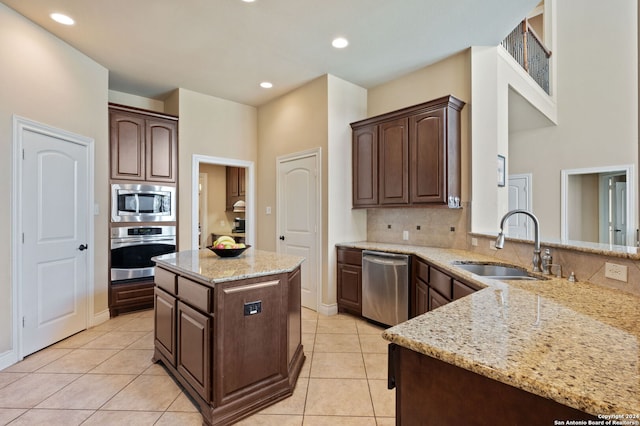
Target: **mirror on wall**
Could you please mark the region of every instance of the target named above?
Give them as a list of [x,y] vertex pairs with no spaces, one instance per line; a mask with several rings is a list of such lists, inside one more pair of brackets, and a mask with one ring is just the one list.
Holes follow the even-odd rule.
[[561,191],[562,195],[561,214],[561,236],[564,241],[581,241],[623,246],[636,245],[635,212],[634,191],[628,189],[634,181],[634,166],[630,165],[620,166],[562,170]]

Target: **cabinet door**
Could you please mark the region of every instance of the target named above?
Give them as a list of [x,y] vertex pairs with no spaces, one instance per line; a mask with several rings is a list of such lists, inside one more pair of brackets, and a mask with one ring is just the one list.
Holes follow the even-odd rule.
[[430,311],[446,304],[450,301],[432,288],[429,288],[428,292],[429,298],[429,309]]
[[154,294],[155,305],[154,316],[154,336],[155,348],[170,361],[174,367],[176,364],[176,326],[175,322],[176,316],[176,298],[170,295],[164,291],[156,287]]
[[146,124],[146,179],[150,181],[172,182],[176,182],[177,160],[177,129],[176,122],[168,120],[156,119],[147,119]]
[[347,310],[358,315],[362,315],[362,268],[358,266],[338,263],[337,288],[337,300],[339,309]]
[[245,197],[246,193],[246,169],[244,168],[238,168],[238,196],[241,197]]
[[429,300],[428,287],[421,279],[416,279],[416,291],[415,310],[416,315],[420,315],[427,312],[429,309]]
[[446,162],[445,131],[445,108],[427,112],[411,117],[410,124],[411,180],[411,203],[421,203],[446,202],[446,173],[445,166]]
[[145,120],[140,116],[123,112],[115,111],[110,111],[110,121],[111,179],[145,180]]
[[372,125],[363,128],[355,129],[353,133],[352,162],[353,207],[373,206],[378,204],[378,149],[377,126]]
[[178,371],[201,396],[208,402],[211,398],[211,351],[212,319],[179,301],[177,305],[177,322],[178,337],[177,366]]
[[226,166],[226,211],[233,211],[233,204],[241,199],[240,195],[239,178],[240,168],[236,167]]
[[408,118],[404,118],[382,123],[379,126],[379,202],[381,205],[387,204],[407,204],[409,201],[409,153],[408,130]]

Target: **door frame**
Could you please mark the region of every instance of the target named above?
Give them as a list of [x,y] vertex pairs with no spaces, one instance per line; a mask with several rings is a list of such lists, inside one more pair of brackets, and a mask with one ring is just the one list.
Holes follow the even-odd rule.
[[[276,206],[280,206],[280,200],[282,195],[280,189],[280,165],[281,163],[308,157],[315,157],[316,167],[316,223],[317,227],[316,238],[316,265],[317,297],[316,312],[325,313],[320,311],[320,308],[324,306],[322,296],[323,284],[322,277],[323,273],[322,268],[322,261],[323,257],[322,246],[322,238],[323,234],[322,221],[322,151],[320,147],[276,157]],[[280,222],[280,211],[276,208],[276,233],[273,237],[277,240],[278,236],[281,235]],[[281,245],[276,242],[276,248],[279,253]]]
[[199,183],[199,171],[201,163],[206,164],[225,166],[243,167],[247,169],[247,174],[246,179],[249,184],[246,193],[246,206],[245,217],[247,226],[246,239],[246,244],[253,245],[255,241],[256,229],[255,215],[256,209],[256,204],[255,163],[252,161],[240,160],[228,158],[193,154],[192,159],[192,198],[191,235],[192,237],[191,250],[198,250],[198,231],[199,211],[198,207],[199,199],[198,189]]
[[22,315],[22,271],[21,267],[24,254],[22,249],[21,238],[24,224],[22,222],[22,188],[23,182],[22,178],[23,168],[22,160],[23,144],[23,132],[26,130],[61,139],[67,142],[81,145],[86,148],[88,175],[87,189],[88,193],[86,209],[87,219],[87,244],[93,252],[91,256],[86,256],[87,261],[86,314],[86,324],[90,327],[94,313],[94,266],[95,248],[94,225],[94,199],[95,195],[94,180],[94,139],[31,120],[17,115],[13,115],[12,174],[11,222],[12,226],[11,237],[11,250],[13,257],[11,264],[12,316],[12,348],[10,352],[0,358],[0,369],[23,359],[23,344],[22,327],[19,326]]
[[589,174],[596,174],[620,172],[626,173],[628,186],[627,191],[627,206],[626,210],[627,218],[627,229],[625,230],[627,237],[627,244],[636,241],[635,231],[636,229],[636,212],[635,205],[636,201],[635,194],[635,166],[631,164],[626,165],[594,167],[574,169],[561,169],[561,239],[568,242],[568,234],[569,213],[570,207],[568,203],[569,189],[569,178],[574,175]]

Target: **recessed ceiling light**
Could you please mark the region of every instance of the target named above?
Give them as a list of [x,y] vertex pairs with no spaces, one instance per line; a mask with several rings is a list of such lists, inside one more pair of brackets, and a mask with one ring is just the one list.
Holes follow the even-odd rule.
[[266,89],[274,87],[272,86],[274,85],[270,82],[264,81],[266,82],[261,82],[260,85],[261,87]]
[[72,18],[66,15],[59,13],[52,13],[50,16],[53,20],[61,24],[66,25],[73,25],[75,22]]
[[340,37],[336,38],[332,41],[332,46],[339,49],[347,47],[349,43],[347,39]]
[[241,0],[244,2],[251,3],[255,1],[256,0]]

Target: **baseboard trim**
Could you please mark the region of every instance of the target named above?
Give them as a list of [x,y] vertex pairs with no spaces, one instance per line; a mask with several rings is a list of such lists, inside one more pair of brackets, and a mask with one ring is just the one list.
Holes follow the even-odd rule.
[[103,323],[109,320],[110,318],[110,313],[108,309],[106,309],[101,312],[94,314],[90,327],[93,327]]
[[337,315],[338,311],[338,307],[337,304],[321,304],[319,307],[318,313],[321,314],[328,316]]
[[18,359],[17,354],[14,350],[10,350],[0,354],[0,370],[2,370],[18,362]]

